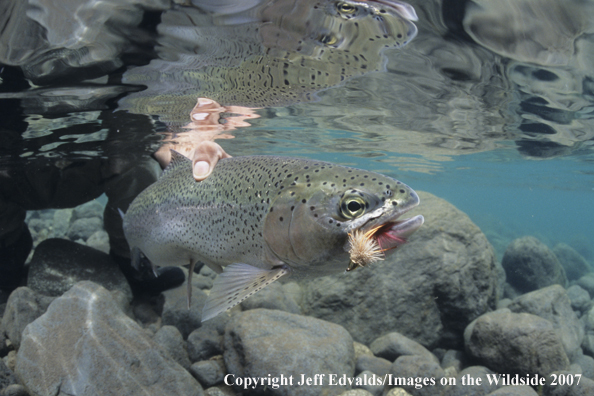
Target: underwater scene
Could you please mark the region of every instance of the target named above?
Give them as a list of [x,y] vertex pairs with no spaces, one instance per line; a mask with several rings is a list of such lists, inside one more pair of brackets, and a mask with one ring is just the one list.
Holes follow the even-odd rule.
[[103,0],[1,0],[0,11],[0,396],[190,395],[483,396],[594,396],[594,2],[589,0]]

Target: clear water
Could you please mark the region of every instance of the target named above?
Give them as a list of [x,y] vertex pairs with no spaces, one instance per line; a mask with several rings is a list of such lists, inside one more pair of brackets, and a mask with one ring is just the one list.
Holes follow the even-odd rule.
[[[576,2],[555,4],[528,2],[500,3],[445,1],[411,1],[418,15],[418,34],[405,46],[383,50],[378,59],[380,71],[351,76],[342,83],[314,93],[314,101],[298,100],[255,110],[259,117],[249,120],[250,125],[227,132],[235,139],[217,140],[231,155],[270,154],[310,157],[377,171],[396,177],[417,190],[428,191],[453,203],[472,218],[492,241],[500,258],[509,240],[525,235],[534,235],[552,247],[560,241],[571,245],[594,265],[594,61],[593,25],[589,5]],[[62,161],[81,161],[112,156],[126,158],[153,153],[166,131],[180,131],[179,114],[190,116],[178,109],[187,107],[187,94],[176,96],[178,88],[194,81],[172,84],[171,107],[144,113],[129,102],[145,84],[152,95],[150,75],[142,84],[122,83],[133,80],[135,67],[145,67],[160,56],[164,60],[152,69],[180,61],[177,52],[187,51],[183,43],[164,50],[157,42],[163,36],[164,10],[147,10],[125,3],[135,17],[107,15],[110,22],[101,30],[90,19],[75,21],[98,35],[80,33],[65,13],[56,13],[55,4],[47,1],[47,13],[33,12],[28,15],[45,29],[24,31],[20,42],[16,26],[10,39],[4,36],[0,76],[1,124],[7,138],[2,145],[2,170],[23,166],[57,166]],[[251,23],[250,14],[240,11],[241,18],[221,18],[217,26],[234,40],[232,28]],[[73,51],[62,63],[51,63],[62,56],[63,47]],[[558,7],[563,7],[569,21],[554,18]],[[500,26],[507,20],[504,31],[482,29],[481,25]],[[537,8],[542,14],[536,28],[532,16]],[[102,56],[99,63],[89,62],[86,56]],[[207,95],[197,88],[194,98]]]
[[[73,207],[94,200],[118,208],[126,208],[141,181],[127,177],[155,162],[150,156],[164,145],[215,139],[232,156],[263,154],[312,158],[379,172],[399,179],[417,191],[427,191],[454,204],[481,228],[501,261],[507,246],[515,239],[532,234],[551,248],[560,243],[569,244],[594,267],[594,2],[549,0],[410,0],[418,16],[397,0],[193,0],[189,1],[89,0],[0,0],[0,320],[7,304],[6,275],[15,252],[6,247],[21,243],[21,226],[27,221],[35,243],[54,234],[45,225],[53,221],[54,230],[59,228],[60,213],[40,210]],[[210,98],[225,107],[210,121],[193,109],[198,98]],[[125,243],[111,249],[123,268],[130,262],[120,257],[130,252]],[[111,233],[121,237],[118,214],[113,210]],[[109,252],[106,233],[94,246]],[[367,19],[367,12],[380,9],[386,11]],[[9,288],[25,282],[24,273]]]

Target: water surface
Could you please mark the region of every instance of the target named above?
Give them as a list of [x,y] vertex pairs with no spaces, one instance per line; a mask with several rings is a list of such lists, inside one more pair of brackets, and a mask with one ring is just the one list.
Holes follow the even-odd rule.
[[231,155],[272,154],[317,158],[385,173],[450,201],[472,218],[490,238],[500,258],[509,240],[525,235],[535,235],[550,246],[563,241],[594,262],[594,169],[594,54],[591,3],[542,1],[499,2],[446,0],[410,2],[419,18],[416,22],[406,7],[385,13],[382,21],[367,17],[364,5],[388,8],[384,5],[361,2],[356,13],[338,12],[341,2],[272,2],[246,2],[234,7],[204,0],[185,7],[155,0],[148,7],[131,2],[98,8],[96,3],[61,5],[73,12],[64,12],[56,2],[44,1],[29,9],[23,4],[9,9],[13,17],[2,22],[11,35],[2,34],[0,61],[3,140],[1,162],[4,173],[20,168],[67,167],[74,163],[104,159],[117,174],[115,163],[132,163],[153,153],[164,139],[172,141],[186,133],[197,97],[213,98],[222,105],[254,108],[244,127],[221,128],[238,114],[223,112],[215,124],[200,130],[219,138],[222,132],[234,138],[217,140]]

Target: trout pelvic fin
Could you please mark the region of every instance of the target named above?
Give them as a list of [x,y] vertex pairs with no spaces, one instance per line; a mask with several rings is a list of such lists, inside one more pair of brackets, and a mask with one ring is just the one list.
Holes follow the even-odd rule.
[[219,275],[215,280],[209,296],[203,309],[202,316],[202,322],[213,318],[219,314],[232,308],[273,282],[290,272],[289,268],[284,266],[275,267],[268,270],[259,268],[245,264],[237,263],[225,267],[224,272]]
[[192,275],[193,275],[196,262],[196,260],[191,259],[189,269],[187,283],[187,309],[189,310],[191,305],[192,289],[192,283],[191,285]]

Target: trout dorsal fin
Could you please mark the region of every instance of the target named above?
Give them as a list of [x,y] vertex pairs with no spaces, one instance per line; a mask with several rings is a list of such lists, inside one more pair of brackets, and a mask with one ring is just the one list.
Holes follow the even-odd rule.
[[163,177],[175,170],[181,167],[189,167],[191,163],[190,159],[189,159],[180,153],[170,148],[171,158],[170,162],[164,170],[161,177]]

